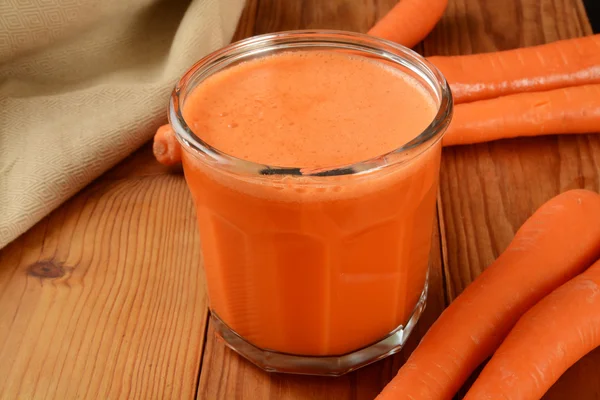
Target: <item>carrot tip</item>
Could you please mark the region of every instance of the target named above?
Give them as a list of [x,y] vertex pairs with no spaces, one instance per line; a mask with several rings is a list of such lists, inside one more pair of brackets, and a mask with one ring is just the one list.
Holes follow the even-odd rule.
[[157,159],[158,159],[166,155],[167,151],[168,150],[166,145],[162,142],[156,141],[154,141],[153,146],[153,153]]

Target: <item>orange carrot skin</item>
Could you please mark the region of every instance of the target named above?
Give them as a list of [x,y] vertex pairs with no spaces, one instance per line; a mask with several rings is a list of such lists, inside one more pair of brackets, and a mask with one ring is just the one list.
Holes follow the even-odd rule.
[[455,299],[432,326],[406,363],[379,396],[378,400],[410,399],[415,400],[434,399],[438,400],[451,399],[475,368],[493,353],[521,315],[553,290],[584,270],[600,256],[600,195],[586,190],[571,190],[555,197],[544,204],[523,224],[504,253]]
[[447,6],[448,0],[401,0],[378,22],[369,30],[368,34],[374,36],[393,41],[407,47],[411,48],[420,42],[430,33],[441,18]]
[[588,353],[600,345],[600,259],[589,269],[557,289],[532,308],[520,319],[490,360],[466,395],[465,400],[485,400],[500,399],[523,400],[539,400],[567,369]]
[[557,89],[545,92],[524,93],[492,99],[457,105],[454,109],[453,119],[443,139],[444,146],[484,142],[506,138],[552,134],[571,134],[600,132],[600,84]]
[[153,148],[153,152],[156,159],[163,164],[169,166],[177,164],[181,162],[181,144],[177,141],[175,133],[169,124],[167,124],[158,128],[158,129],[154,137]]
[[600,83],[600,34],[596,35],[560,41],[547,44],[505,51],[462,56],[439,56],[429,57],[428,60],[438,67],[450,84],[456,104],[498,97],[521,92],[545,91],[564,87]]

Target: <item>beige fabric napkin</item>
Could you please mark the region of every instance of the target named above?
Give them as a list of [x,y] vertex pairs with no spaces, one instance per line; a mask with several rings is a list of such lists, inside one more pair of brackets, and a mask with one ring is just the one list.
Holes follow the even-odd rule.
[[165,121],[169,94],[178,77],[198,59],[230,41],[245,0],[101,0],[0,0],[0,249],[14,239],[83,187],[151,138],[159,123]]

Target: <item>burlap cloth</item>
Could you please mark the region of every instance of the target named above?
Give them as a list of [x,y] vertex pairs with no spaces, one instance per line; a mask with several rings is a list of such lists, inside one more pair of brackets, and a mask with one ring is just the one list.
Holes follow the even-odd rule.
[[158,124],[166,120],[168,96],[179,76],[197,60],[211,51],[223,46],[231,40],[245,0],[163,0],[0,0],[0,249],[14,239],[83,187],[151,138]]

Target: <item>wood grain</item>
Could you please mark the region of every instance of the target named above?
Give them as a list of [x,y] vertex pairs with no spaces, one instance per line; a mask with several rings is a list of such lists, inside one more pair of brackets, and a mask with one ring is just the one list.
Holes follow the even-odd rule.
[[[441,206],[445,230],[444,245],[448,250],[446,268],[448,294],[451,299],[457,295],[488,265],[507,247],[517,229],[541,204],[559,193],[569,189],[583,187],[598,191],[600,187],[600,138],[594,134],[568,137],[547,136],[542,138],[506,140],[484,144],[449,148],[444,150],[441,179]],[[424,44],[425,55],[447,55],[493,51],[532,45],[589,34],[591,30],[580,0],[453,0],[450,4],[444,19]],[[572,368],[544,398],[549,399],[591,399],[600,397],[598,367],[600,363],[600,352],[594,352]]]
[[[517,228],[539,205],[559,192],[579,186],[600,190],[600,137],[578,136],[510,140],[448,149],[444,152],[439,204],[439,228],[432,252],[431,288],[428,307],[403,353],[340,378],[322,378],[264,374],[218,342],[209,326],[205,352],[201,358],[206,327],[206,307],[194,213],[180,168],[163,168],[152,159],[149,145],[144,147],[0,252],[0,399],[131,399],[240,399],[371,399],[389,381],[441,310],[507,246]],[[452,0],[441,24],[420,48],[427,54],[465,54],[531,45],[591,33],[580,0]],[[235,38],[285,29],[323,28],[365,31],[398,0],[249,0]],[[567,372],[545,398],[549,399],[600,399],[600,351],[595,351]]]
[[[7,399],[189,399],[195,395],[206,322],[206,304],[193,208],[182,175],[157,174],[161,167],[143,168],[146,150],[131,158],[53,213],[0,253],[0,399]],[[127,168],[128,163],[136,160],[141,168]]]
[[276,0],[257,0],[259,6],[255,15],[256,19],[254,34],[261,34],[285,30],[302,29],[334,29],[365,32],[395,4],[398,0],[331,0],[327,1],[317,0],[288,0],[284,2]]

